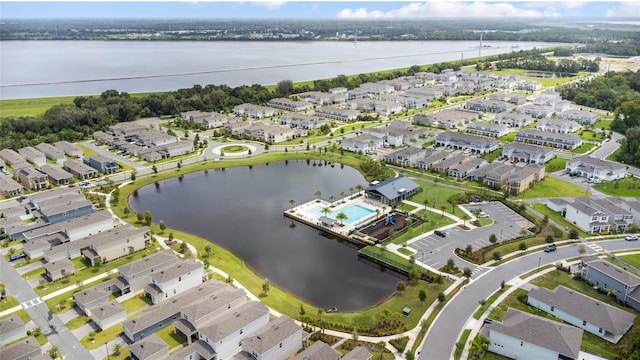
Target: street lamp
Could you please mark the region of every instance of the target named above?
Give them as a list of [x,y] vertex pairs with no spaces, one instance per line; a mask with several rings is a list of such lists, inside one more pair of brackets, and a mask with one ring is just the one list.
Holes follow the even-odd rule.
[[108,360],[110,360],[110,357],[108,347],[108,342],[105,342],[105,347],[107,352],[107,356]]
[[540,264],[541,260],[541,256],[540,258],[539,256],[538,265],[536,272],[539,272]]
[[424,253],[425,252],[421,251],[421,262],[424,267]]
[[503,228],[502,230],[501,228],[500,233],[500,243],[502,243]]

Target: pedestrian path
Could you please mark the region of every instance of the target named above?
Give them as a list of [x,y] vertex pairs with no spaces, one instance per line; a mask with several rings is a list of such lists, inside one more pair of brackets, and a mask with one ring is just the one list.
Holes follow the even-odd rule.
[[585,246],[597,252],[599,252],[603,251],[603,247],[597,244],[593,243],[585,243]]
[[39,304],[43,302],[43,301],[41,297],[37,297],[35,298],[21,303],[21,307],[24,309],[26,309]]

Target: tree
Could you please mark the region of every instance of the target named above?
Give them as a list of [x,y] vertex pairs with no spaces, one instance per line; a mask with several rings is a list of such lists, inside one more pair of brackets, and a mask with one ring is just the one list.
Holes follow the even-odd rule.
[[465,252],[468,256],[469,255],[471,254],[473,249],[471,244],[469,244],[466,247]]
[[132,182],[135,182],[136,178],[136,174],[134,170],[133,172],[132,170],[130,178]]
[[293,208],[296,202],[296,200],[294,199],[290,199],[289,202],[292,208]]
[[210,256],[212,252],[212,248],[210,244],[207,244],[205,247],[205,251],[208,257],[209,256]]
[[446,266],[449,270],[453,271],[456,268],[455,263],[453,258],[448,258],[447,261]]
[[418,296],[421,303],[424,304],[425,301],[427,297],[427,294],[425,290],[423,289],[422,288],[419,292]]
[[340,221],[340,225],[342,225],[344,221],[348,219],[348,216],[343,212],[341,212],[336,215],[336,219]]
[[465,278],[470,278],[472,275],[472,270],[468,267],[464,267],[463,270],[463,276],[467,277]]
[[153,216],[151,212],[152,211],[147,210],[144,215],[144,221],[147,226],[150,226],[153,220]]
[[314,194],[315,198],[318,199],[320,198],[322,194],[320,190],[317,190]]
[[397,284],[396,286],[396,290],[400,293],[404,292],[406,289],[406,283],[404,281],[400,280]]
[[332,210],[328,207],[325,207],[321,209],[321,213],[325,216],[329,216],[327,215],[331,214]]
[[138,221],[141,222],[144,220],[144,214],[141,212],[137,212],[136,215]]
[[294,90],[294,86],[292,81],[290,80],[283,80],[277,83],[276,91],[279,95],[283,97],[287,97],[292,94]]
[[463,226],[466,227],[466,221],[470,220],[470,216],[466,213],[463,213],[461,216],[461,217],[463,220]]
[[335,196],[334,195],[330,195],[332,196],[329,196],[329,201],[331,204],[331,206],[335,205],[333,204],[335,200]]
[[120,356],[121,354],[122,344],[118,343],[115,343],[113,347],[113,354],[116,356]]
[[409,274],[409,275],[408,279],[411,285],[415,286],[420,278],[421,276],[420,272],[419,271],[414,269]]
[[188,244],[187,246],[186,242],[182,241],[179,247],[179,252],[183,254],[187,252],[188,250]]
[[526,242],[520,242],[519,245],[519,250],[524,251],[527,249],[527,246]]
[[577,230],[575,229],[571,229],[569,233],[569,238],[572,239],[577,239],[579,238],[579,234]]
[[586,249],[584,245],[582,244],[581,244],[578,246],[578,250],[577,250],[581,258],[582,258],[582,256],[586,253]]
[[386,344],[384,341],[381,341],[377,343],[377,347],[379,348],[380,356],[379,358],[382,359],[384,348],[385,350]]
[[154,174],[157,174],[158,173],[158,169],[156,165],[155,164],[152,166],[152,170]]
[[489,239],[489,240],[491,244],[495,244],[497,241],[497,236],[494,234],[490,234]]
[[441,303],[445,301],[446,299],[446,297],[444,293],[442,292],[441,291],[438,295],[438,301]]
[[472,340],[469,352],[470,359],[482,359],[485,353],[488,348],[490,343],[488,339],[482,335],[478,335]]
[[265,279],[262,285],[262,289],[265,296],[269,296],[268,295],[270,289],[270,286],[268,281],[269,280]]
[[547,235],[545,238],[545,242],[548,243],[553,243],[554,241],[554,239],[552,235]]
[[501,260],[501,256],[500,252],[496,251],[492,253],[492,259],[495,261],[499,261]]
[[[301,319],[304,319],[306,312],[304,307],[303,304],[300,304],[300,308],[299,313],[301,321],[303,320]],[[304,327],[304,322],[303,325]]]
[[57,345],[53,345],[47,352],[49,356],[54,359],[58,357],[59,353],[59,348]]
[[165,231],[167,227],[164,221],[162,219],[159,223],[159,227],[162,232],[164,232]]
[[446,207],[445,205],[441,205],[440,208],[442,211],[442,212],[441,216],[444,217],[444,212],[445,214]]

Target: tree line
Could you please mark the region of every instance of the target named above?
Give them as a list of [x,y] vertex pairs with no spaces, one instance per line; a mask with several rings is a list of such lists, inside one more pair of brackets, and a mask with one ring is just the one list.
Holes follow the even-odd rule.
[[616,156],[616,160],[627,164],[640,165],[640,70],[633,72],[609,72],[606,76],[573,85],[566,85],[559,90],[562,97],[578,104],[610,111],[614,113],[614,118],[611,124],[611,129],[622,134],[626,137],[622,142],[620,150]]

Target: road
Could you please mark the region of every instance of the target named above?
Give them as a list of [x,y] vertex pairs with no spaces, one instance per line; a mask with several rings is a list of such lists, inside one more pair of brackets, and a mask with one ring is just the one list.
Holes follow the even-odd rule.
[[[453,298],[449,302],[432,324],[426,336],[418,358],[423,360],[436,359],[450,359],[459,335],[462,330],[469,327],[467,323],[479,305],[478,301],[486,299],[493,293],[499,289],[502,281],[507,281],[519,275],[549,264],[554,264],[567,258],[576,257],[578,253],[578,243],[567,246],[559,247],[557,251],[552,253],[536,252],[510,261],[485,273],[481,276],[473,280]],[[613,241],[598,242],[599,246],[592,246],[597,249],[604,245],[607,251],[629,249],[638,249],[638,242],[627,242],[623,240],[611,240]],[[598,253],[585,242],[585,256]]]
[[16,270],[12,268],[4,258],[0,258],[0,269],[1,279],[4,283],[9,293],[15,297],[26,311],[34,323],[36,327],[40,327],[47,338],[50,344],[58,346],[59,352],[64,359],[93,359],[92,355],[66,327],[64,323],[58,316],[54,314],[38,295],[34,291],[27,282],[23,280]]

